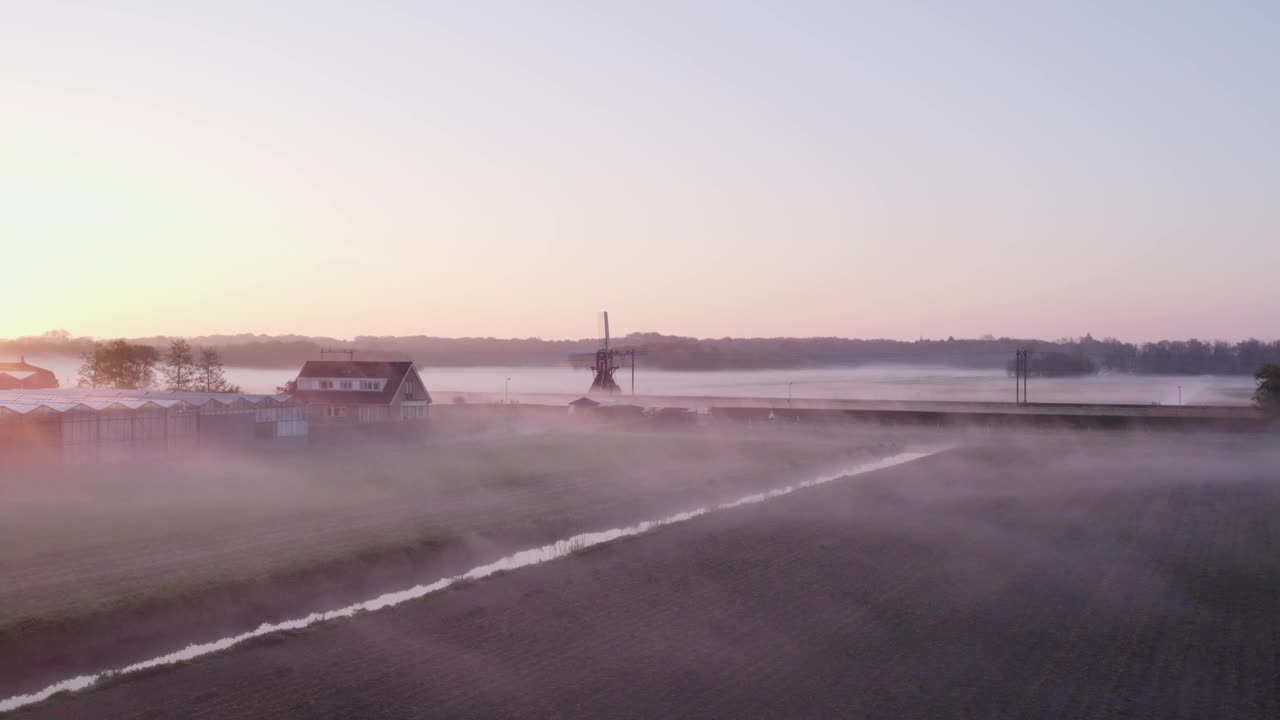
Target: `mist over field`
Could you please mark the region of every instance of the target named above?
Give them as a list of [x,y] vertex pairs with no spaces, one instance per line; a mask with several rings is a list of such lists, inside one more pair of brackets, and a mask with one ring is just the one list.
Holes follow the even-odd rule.
[[[1010,401],[1014,383],[1003,368],[966,368],[942,365],[874,365],[852,368],[806,368],[790,370],[718,371],[673,371],[639,367],[634,385],[639,396],[743,397],[780,398],[823,399],[949,401]],[[1081,377],[1034,378],[1030,386],[1036,402],[1162,404],[1177,405],[1180,397],[1184,404],[1247,406],[1255,384],[1249,376],[1213,375],[1137,375],[1105,373]],[[589,373],[567,367],[496,366],[480,367],[420,367],[420,371],[430,390],[446,403],[457,393],[474,400],[499,401],[504,398],[505,378],[510,378],[511,397],[528,402],[566,401],[584,394],[592,379]],[[296,370],[228,366],[226,378],[247,392],[274,393]],[[55,372],[63,386],[75,386],[79,359],[59,356],[36,356],[28,360]],[[631,374],[625,370],[617,375],[625,393],[631,392]]]
[[1280,720],[1280,41],[1280,2],[732,2],[422,2],[0,1],[0,720],[348,720],[495,719]]
[[171,650],[173,642],[202,640],[218,630],[251,627],[277,613],[323,610],[400,587],[413,578],[459,570],[519,548],[673,512],[804,479],[886,453],[899,443],[879,432],[653,434],[594,431],[585,426],[511,428],[500,415],[490,424],[472,418],[454,435],[441,420],[433,442],[354,442],[301,454],[192,456],[161,463],[22,468],[0,470],[0,623],[0,693],[23,689],[32,677],[50,679],[63,669],[95,670],[93,659],[127,659],[145,649]]
[[[458,437],[426,447],[353,447],[312,460],[232,458],[155,468],[122,467],[7,479],[0,544],[4,695],[31,691],[76,674],[118,667],[255,627],[437,581],[518,550],[585,532],[620,528],[743,497],[758,498],[631,538],[293,634],[277,633],[178,667],[105,681],[103,687],[26,709],[23,717],[55,717],[91,705],[108,718],[160,706],[176,717],[330,716],[374,704],[381,716],[406,717],[424,702],[446,716],[539,715],[574,706],[573,716],[828,715],[849,707],[874,708],[876,715],[1023,717],[1052,709],[1068,717],[1240,717],[1276,709],[1274,633],[1280,632],[1280,542],[1269,521],[1280,509],[1280,451],[1269,437],[1204,433],[1093,433],[851,427],[666,434],[497,427],[477,439]],[[767,491],[914,448],[942,453],[913,462],[776,496]],[[348,667],[342,683],[333,683],[333,667]]]

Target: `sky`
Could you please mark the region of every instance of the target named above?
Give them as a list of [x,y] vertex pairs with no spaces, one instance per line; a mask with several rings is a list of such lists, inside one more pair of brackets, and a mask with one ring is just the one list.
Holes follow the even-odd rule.
[[580,338],[595,334],[597,311],[608,309],[615,329],[698,336],[1017,337],[1116,336],[1125,339],[1280,337],[1280,2],[470,2],[85,2],[0,0],[0,338],[60,329],[97,337],[255,332],[335,336],[408,335]]

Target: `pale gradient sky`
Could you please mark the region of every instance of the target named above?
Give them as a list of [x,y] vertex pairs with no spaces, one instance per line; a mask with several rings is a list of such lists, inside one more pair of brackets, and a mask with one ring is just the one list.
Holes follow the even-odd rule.
[[61,329],[98,336],[233,332],[584,337],[595,332],[594,312],[609,308],[617,328],[706,336],[840,335],[853,337],[1117,335],[1126,339],[1280,337],[1280,2],[741,3],[679,2],[81,2],[0,0],[0,337]]

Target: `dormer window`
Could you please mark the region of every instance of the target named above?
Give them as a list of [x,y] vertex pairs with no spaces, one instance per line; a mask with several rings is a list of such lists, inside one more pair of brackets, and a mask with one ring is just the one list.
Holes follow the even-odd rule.
[[353,389],[353,381],[341,381],[341,389],[345,390],[349,390]]
[[334,385],[332,380],[320,380],[318,384],[320,389],[325,390],[333,389]]

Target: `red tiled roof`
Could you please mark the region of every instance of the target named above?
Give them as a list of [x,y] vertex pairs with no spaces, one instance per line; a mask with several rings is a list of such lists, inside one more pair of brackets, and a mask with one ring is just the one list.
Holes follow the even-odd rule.
[[307,361],[299,373],[298,378],[353,378],[394,380],[398,383],[414,365],[409,361]]
[[17,362],[0,362],[0,388],[7,389],[45,389],[58,387],[58,380],[52,371],[29,364],[24,361]]

